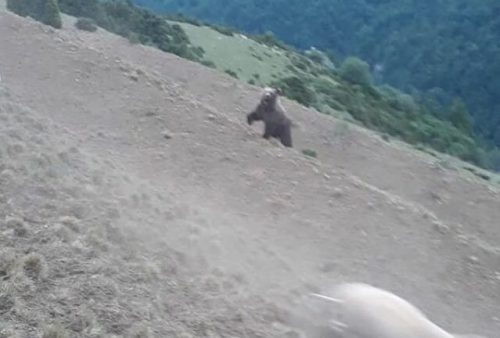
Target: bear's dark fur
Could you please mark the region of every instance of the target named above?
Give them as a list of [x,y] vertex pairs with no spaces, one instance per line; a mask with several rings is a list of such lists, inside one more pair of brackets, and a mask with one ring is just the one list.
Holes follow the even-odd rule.
[[247,121],[250,126],[255,121],[263,121],[265,125],[265,130],[263,136],[266,140],[272,137],[279,139],[285,147],[292,147],[292,141],[291,132],[292,122],[285,114],[285,110],[281,104],[278,96],[281,95],[281,90],[267,87],[265,88],[260,101],[256,108],[251,113],[247,114]]

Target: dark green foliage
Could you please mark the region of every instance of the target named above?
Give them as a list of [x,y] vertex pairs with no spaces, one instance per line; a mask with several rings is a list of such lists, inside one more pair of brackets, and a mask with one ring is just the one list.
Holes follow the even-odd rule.
[[238,79],[238,77],[237,73],[229,69],[226,69],[224,72],[233,77],[237,79]]
[[97,0],[59,0],[62,11],[71,15],[80,17],[84,16],[94,20],[98,26],[127,38],[133,43],[138,43],[155,46],[163,51],[169,52],[188,59],[199,61],[204,52],[202,49],[191,46],[189,39],[181,27],[177,24],[171,25],[161,16],[153,13],[148,10],[136,7],[128,0],[110,0],[101,2]]
[[59,9],[58,4],[56,0],[7,0],[7,8],[13,12],[19,15],[24,17],[29,16],[36,20],[53,27],[58,29],[62,27],[62,22]]
[[285,78],[275,81],[271,85],[274,87],[278,87],[282,89],[285,96],[305,106],[311,106],[315,99],[315,94],[310,88],[306,86],[304,79],[295,76]]
[[57,2],[57,0],[45,0],[45,2],[42,19],[41,21],[45,24],[49,25],[55,28],[61,28],[62,26],[62,22],[59,9]]
[[80,18],[76,21],[75,25],[78,29],[91,32],[95,32],[97,30],[97,26],[94,20],[89,18]]
[[373,81],[370,72],[370,68],[368,64],[360,59],[356,57],[348,57],[342,64],[339,73],[343,79],[352,83],[361,85],[366,86],[370,86]]

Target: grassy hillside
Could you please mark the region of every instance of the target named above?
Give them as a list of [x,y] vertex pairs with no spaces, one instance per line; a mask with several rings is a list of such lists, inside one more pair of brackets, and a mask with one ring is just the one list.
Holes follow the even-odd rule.
[[[285,46],[271,37],[255,36],[249,38],[231,30],[194,23],[179,23],[193,44],[204,49],[204,58],[212,66],[244,81],[261,86],[268,85],[278,85],[284,88],[285,95],[304,105],[314,107],[320,112],[351,120],[387,135],[397,137],[423,150],[429,147],[441,152],[445,152],[484,167],[491,167],[485,152],[473,137],[468,126],[461,128],[458,122],[456,126],[446,120],[442,120],[430,113],[410,96],[388,86],[378,87],[372,84],[370,79],[371,75],[360,70],[354,76],[366,76],[368,80],[357,81],[355,77],[351,79],[341,66],[338,70],[324,66],[317,57],[305,55]],[[450,111],[456,110],[457,120],[467,120],[466,116],[461,116],[460,108],[450,106]],[[361,65],[354,64],[355,69]]]
[[227,35],[219,32],[210,27],[204,26],[197,26],[185,23],[180,23],[181,26],[188,35],[190,40],[194,45],[201,46],[205,52],[205,58],[213,63],[217,69],[234,71],[238,78],[248,82],[252,80],[258,85],[264,85],[279,77],[294,75],[289,68],[292,64],[284,51],[276,48],[269,48],[241,34],[235,34]]

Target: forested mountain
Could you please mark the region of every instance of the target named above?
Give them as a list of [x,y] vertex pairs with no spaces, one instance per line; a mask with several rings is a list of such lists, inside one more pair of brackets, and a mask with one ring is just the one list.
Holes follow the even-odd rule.
[[138,4],[157,10],[183,13],[206,21],[233,26],[251,33],[260,33],[271,31],[278,37],[288,43],[303,49],[313,46],[329,51],[339,60],[351,55],[359,56],[369,62],[379,82],[387,83],[406,91],[446,105],[456,96],[463,97],[474,117],[476,131],[486,139],[500,146],[500,2],[496,0],[307,0],[188,0],[134,0]]

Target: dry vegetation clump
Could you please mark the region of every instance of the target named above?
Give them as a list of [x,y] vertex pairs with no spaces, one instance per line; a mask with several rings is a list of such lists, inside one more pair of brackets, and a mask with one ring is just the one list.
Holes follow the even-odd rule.
[[24,272],[26,276],[33,280],[42,280],[46,278],[48,272],[47,263],[42,255],[34,253],[32,253],[25,256],[21,259],[21,264]]
[[58,325],[54,325],[44,329],[44,334],[43,332],[42,338],[69,338],[68,332],[65,329]]

